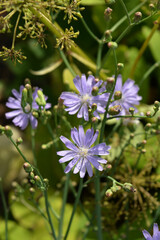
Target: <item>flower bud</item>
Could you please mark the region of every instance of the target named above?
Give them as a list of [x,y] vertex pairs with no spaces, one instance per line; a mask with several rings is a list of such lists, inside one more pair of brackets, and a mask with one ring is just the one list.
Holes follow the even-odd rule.
[[146,149],[142,149],[141,151],[144,155],[146,153]]
[[23,142],[23,140],[20,136],[16,141],[16,144],[19,145]]
[[122,97],[122,92],[120,91],[116,91],[114,94],[114,99],[116,100],[120,100]]
[[108,42],[110,42],[112,39],[111,31],[110,30],[106,30],[105,33],[105,40]]
[[151,11],[154,11],[155,9],[155,5],[151,3],[150,5],[149,3],[149,7]]
[[26,78],[25,81],[25,86],[27,84],[31,85],[30,79],[28,78]]
[[131,183],[124,183],[124,185],[123,185],[125,189],[133,192],[136,192],[136,190]]
[[45,107],[46,103],[44,95],[42,91],[40,90],[37,91],[38,97],[37,99],[36,97],[36,101],[39,106],[41,106]]
[[114,106],[109,108],[108,113],[111,115],[116,115],[120,113],[122,109],[120,105],[116,105]]
[[33,179],[34,179],[35,176],[33,171],[32,170],[29,174],[30,178]]
[[92,95],[95,96],[97,95],[99,90],[97,86],[94,86],[92,89]]
[[31,165],[29,163],[25,162],[23,165],[24,169],[27,173],[29,173],[33,171],[33,169]]
[[36,193],[35,192],[35,190],[32,186],[30,189],[29,187],[29,192],[32,194]]
[[151,112],[149,110],[146,114],[147,117],[151,117]]
[[148,131],[151,127],[152,126],[151,123],[147,123],[145,126],[145,130]]
[[38,112],[34,111],[33,110],[32,115],[36,118],[40,117],[39,116]]
[[97,110],[97,105],[98,104],[94,103],[92,105],[92,110],[95,111]]
[[92,117],[91,122],[93,123],[97,123],[98,122],[98,118],[96,117]]
[[122,63],[118,63],[117,66],[117,70],[119,71],[123,69],[124,68],[124,64]]
[[22,108],[25,108],[27,104],[28,97],[28,93],[27,88],[25,88],[22,90],[22,94],[21,103]]
[[37,175],[33,177],[35,178],[33,179],[37,182],[35,183],[41,183],[41,180],[39,176]]
[[157,109],[158,107],[159,109],[160,103],[159,101],[155,101],[154,104],[154,105]]
[[112,167],[112,165],[111,164],[107,164],[106,167],[107,169],[111,169]]
[[134,22],[137,23],[141,20],[142,16],[142,13],[140,12],[136,12],[134,16]]
[[105,193],[106,198],[107,197],[111,197],[113,194],[112,190],[110,189],[108,189]]
[[109,8],[105,9],[104,14],[104,16],[106,20],[107,21],[111,20],[111,17],[112,9],[108,7]]
[[133,116],[135,109],[132,107],[130,107],[129,110],[129,111]]
[[148,142],[144,139],[143,141],[142,141],[143,146],[144,145]]
[[6,125],[5,128],[4,134],[5,133],[7,137],[11,137],[13,134],[13,133],[10,126]]
[[131,140],[132,139],[134,138],[134,134],[132,132],[130,135]]
[[119,46],[118,45],[116,42],[111,41],[109,42],[108,43],[108,48],[115,49]]
[[106,80],[107,83],[106,88],[107,91],[113,90],[112,89],[115,82],[115,78],[112,77],[108,77]]

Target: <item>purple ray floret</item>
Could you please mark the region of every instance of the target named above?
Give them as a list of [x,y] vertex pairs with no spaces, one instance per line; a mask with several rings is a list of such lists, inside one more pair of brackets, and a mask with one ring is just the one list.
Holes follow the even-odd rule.
[[144,230],[142,231],[144,236],[146,240],[160,240],[160,232],[158,226],[158,224],[156,223],[154,223],[153,230],[153,236],[152,236],[147,232],[149,231]]
[[107,103],[109,94],[107,93],[103,93],[99,95],[93,96],[92,93],[93,87],[98,87],[98,88],[102,85],[103,81],[102,80],[96,81],[94,76],[90,75],[87,80],[84,74],[81,77],[77,76],[74,78],[73,82],[79,93],[79,94],[74,93],[70,92],[63,92],[60,97],[60,98],[64,100],[63,104],[68,108],[64,109],[69,112],[70,115],[75,115],[78,111],[77,117],[79,118],[83,118],[87,121],[89,121],[89,115],[88,111],[89,107],[90,109],[92,108],[92,104],[95,103],[97,104],[97,109],[93,113],[95,117],[100,118],[99,115],[104,113],[106,104]]
[[[14,96],[15,97],[10,97],[9,96],[8,101],[6,104],[7,107],[12,109],[14,110],[5,114],[5,115],[7,119],[13,118],[12,122],[13,122],[15,126],[18,126],[23,130],[28,126],[29,122],[30,122],[33,129],[35,129],[37,127],[38,123],[37,119],[32,115],[31,107],[28,103],[25,108],[26,111],[24,112],[22,107],[21,104],[22,95],[22,91],[24,88],[23,84],[22,86],[21,84],[19,92],[13,88],[12,93]],[[38,110],[39,108],[39,107],[35,100],[38,96],[37,92],[39,89],[37,86],[34,91],[32,97],[33,95],[32,109]],[[51,107],[51,105],[50,103],[46,103],[45,109],[47,109]],[[45,100],[47,100],[48,97],[45,96]]]
[[74,143],[74,144],[68,139],[66,137],[62,136],[60,138],[61,140],[66,146],[69,150],[59,151],[58,150],[57,155],[62,156],[59,161],[61,163],[69,162],[64,171],[66,173],[70,172],[72,168],[74,168],[73,173],[75,174],[79,172],[81,178],[84,178],[87,169],[87,172],[91,178],[93,174],[92,165],[97,169],[100,171],[103,171],[103,168],[101,164],[106,164],[107,162],[106,160],[94,155],[107,155],[109,154],[110,146],[108,146],[104,143],[101,143],[92,147],[91,147],[96,140],[98,136],[99,132],[97,131],[94,133],[93,127],[92,129],[88,129],[85,134],[84,130],[82,126],[79,126],[79,129],[75,128],[71,129],[71,137]]
[[122,79],[121,75],[118,75],[114,92],[118,91],[122,92],[122,98],[111,103],[109,107],[115,106],[116,105],[120,105],[122,109],[120,113],[117,115],[125,115],[129,113],[129,108],[131,108],[131,107],[135,109],[135,113],[137,110],[135,106],[135,105],[139,105],[139,101],[143,98],[142,97],[138,95],[139,88],[138,85],[136,85],[134,80],[128,79],[122,86]]

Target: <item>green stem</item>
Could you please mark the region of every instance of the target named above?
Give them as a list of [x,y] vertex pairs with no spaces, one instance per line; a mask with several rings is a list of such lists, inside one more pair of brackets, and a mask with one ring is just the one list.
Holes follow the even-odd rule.
[[77,206],[78,205],[81,194],[83,187],[83,178],[80,178],[79,188],[77,194],[74,204],[71,216],[69,222],[66,233],[64,239],[65,240],[67,239],[68,234],[70,230],[71,224],[76,210]]
[[84,26],[92,38],[98,42],[99,43],[101,43],[101,41],[90,29],[85,21],[83,17],[82,16],[81,20]]
[[25,162],[29,163],[33,168],[35,172],[40,178],[43,184],[44,188],[43,192],[45,199],[46,213],[47,211],[48,221],[49,222],[51,229],[53,238],[56,239],[56,237],[52,222],[50,215],[48,203],[48,197],[47,192],[45,188],[45,184],[43,180],[43,178],[40,173],[38,169],[32,165],[31,164],[26,158],[21,151],[18,146],[12,138],[13,137],[8,137],[13,144],[16,148],[19,153]]
[[58,238],[56,239],[60,240],[62,239],[63,229],[63,227],[64,213],[67,200],[68,191],[70,179],[70,174],[71,173],[67,174],[67,178],[65,182],[63,197],[61,212],[60,217],[59,229],[58,234]]
[[108,109],[113,95],[117,79],[118,74],[117,71],[117,59],[115,49],[113,49],[114,56],[115,62],[115,80],[111,91],[109,97],[106,108],[103,119],[100,133],[100,141],[99,139],[100,143],[101,143],[103,139],[104,132],[106,121],[107,120],[110,118],[107,119]]
[[76,75],[77,75],[71,66],[65,55],[61,49],[59,47],[58,49],[63,60],[65,64],[70,71],[74,78]]
[[119,0],[126,14],[127,20],[128,18],[129,26],[131,24],[131,20],[127,9],[125,4],[124,4],[123,0]]
[[96,169],[95,187],[95,194],[96,208],[96,212],[97,228],[98,228],[97,237],[98,240],[102,240],[103,238],[102,232],[101,217],[101,202],[100,187],[100,180],[99,171]]
[[5,222],[5,240],[8,240],[8,210],[4,194],[2,184],[2,180],[0,177],[0,192],[2,200],[3,208],[4,208]]
[[21,12],[19,12],[19,14],[17,18],[16,24],[14,30],[12,44],[12,49],[14,49],[15,42],[17,29],[19,22],[21,14]]
[[99,44],[97,56],[97,64],[96,75],[98,78],[99,74],[101,67],[101,63],[102,53],[103,45],[103,41],[99,42]]
[[142,154],[141,150],[138,156],[137,160],[134,167],[134,169],[135,171],[137,167],[141,158]]
[[49,203],[48,199],[48,195],[46,189],[45,189],[43,193],[44,195],[45,201],[45,205],[48,218],[48,221],[50,225],[53,238],[55,240],[57,239],[55,233],[52,221],[50,214],[49,207],[48,201]]
[[37,162],[35,150],[35,131],[34,128],[33,130],[31,126],[31,139],[32,147],[33,157],[33,161],[36,168],[37,166]]

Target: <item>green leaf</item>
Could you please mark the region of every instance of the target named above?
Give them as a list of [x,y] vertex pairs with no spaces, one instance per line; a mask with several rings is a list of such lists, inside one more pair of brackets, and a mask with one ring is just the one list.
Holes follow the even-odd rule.
[[62,60],[61,59],[59,60],[56,62],[55,62],[49,66],[47,66],[47,67],[37,71],[31,70],[29,71],[34,75],[40,76],[45,75],[53,71],[59,67],[62,63]]
[[82,0],[81,3],[83,5],[100,5],[105,4],[105,0]]
[[[8,239],[10,240],[21,239],[25,240],[32,239],[32,233],[28,231],[28,230],[21,227],[20,225],[13,221],[8,221]],[[1,221],[0,234],[0,238],[1,240],[5,240],[6,239],[5,236],[5,222],[3,221]]]

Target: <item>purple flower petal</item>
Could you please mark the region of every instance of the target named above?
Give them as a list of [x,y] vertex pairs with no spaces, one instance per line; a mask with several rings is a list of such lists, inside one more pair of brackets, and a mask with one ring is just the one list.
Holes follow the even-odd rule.
[[79,159],[79,157],[75,157],[67,166],[64,171],[66,173],[70,172],[71,170],[77,162]]
[[66,147],[74,151],[75,151],[79,150],[77,148],[70,140],[63,136],[60,137],[60,138],[62,142],[66,145]]
[[95,157],[93,156],[89,156],[88,154],[87,158],[92,164],[94,167],[100,171],[103,171],[103,167],[97,162]]

